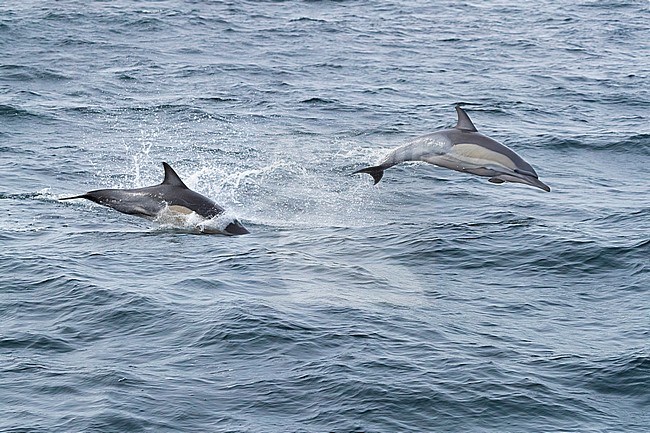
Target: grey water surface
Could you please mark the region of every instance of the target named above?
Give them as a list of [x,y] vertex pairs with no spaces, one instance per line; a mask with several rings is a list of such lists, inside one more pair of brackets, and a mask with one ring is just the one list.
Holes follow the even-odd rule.
[[[646,432],[650,430],[650,4],[646,1],[361,1],[357,2],[43,1],[25,0],[0,2],[0,432],[217,432],[384,432],[485,431]],[[389,169],[377,187],[368,176],[350,175],[408,139],[456,124],[454,105],[462,102],[479,131],[507,145],[529,161],[552,192],[514,184],[493,185],[484,179],[423,164],[405,164]],[[125,215],[89,202],[56,200],[97,188],[136,188],[161,182],[163,160],[170,163],[189,187],[215,200],[252,232],[240,237],[217,236]]]

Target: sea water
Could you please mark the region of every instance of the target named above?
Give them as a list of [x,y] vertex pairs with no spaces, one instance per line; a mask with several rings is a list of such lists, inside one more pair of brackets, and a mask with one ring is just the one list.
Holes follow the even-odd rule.
[[[650,4],[645,1],[464,2],[450,1],[357,2],[23,1],[0,3],[0,430],[10,432],[99,431],[267,432],[600,431],[647,432],[650,428],[650,124]],[[454,125],[456,103],[462,103],[479,131],[511,147],[532,165],[552,192],[515,184],[494,185],[481,178],[420,163],[392,167],[376,187],[367,175],[351,175],[410,138]],[[252,232],[238,237],[208,235],[119,213],[91,202],[56,200],[100,188],[135,188],[162,182],[162,160],[171,164],[189,187],[215,200]]]

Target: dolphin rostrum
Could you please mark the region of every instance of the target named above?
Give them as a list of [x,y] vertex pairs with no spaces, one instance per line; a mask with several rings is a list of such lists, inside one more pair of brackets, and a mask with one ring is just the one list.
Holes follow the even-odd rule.
[[[158,185],[134,189],[109,189],[95,190],[73,197],[61,198],[61,200],[80,199],[87,199],[99,204],[109,207],[123,213],[144,217],[153,218],[160,216],[163,211],[168,210],[182,214],[189,214],[193,212],[206,219],[210,219],[222,214],[226,211],[215,202],[204,196],[189,189],[175,172],[167,163],[163,162],[165,174],[163,182]],[[231,235],[248,234],[248,230],[236,219],[225,227],[224,232]]]
[[380,181],[386,169],[405,161],[423,161],[434,165],[489,178],[490,182],[499,184],[505,182],[512,182],[521,183],[536,187],[548,192],[550,188],[538,179],[537,173],[528,163],[512,150],[498,142],[486,136],[479,133],[465,111],[457,105],[458,122],[454,128],[446,129],[418,137],[393,150],[377,165],[359,170],[353,173],[369,173],[377,184]]

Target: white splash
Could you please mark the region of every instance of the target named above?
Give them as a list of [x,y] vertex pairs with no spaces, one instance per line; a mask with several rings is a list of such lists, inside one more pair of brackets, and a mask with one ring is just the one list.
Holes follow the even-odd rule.
[[192,211],[190,212],[180,211],[167,206],[158,215],[154,220],[159,226],[158,228],[164,230],[178,230],[196,233],[215,234],[221,234],[230,235],[225,230],[227,226],[237,220],[236,216],[227,211],[213,218],[207,219]]

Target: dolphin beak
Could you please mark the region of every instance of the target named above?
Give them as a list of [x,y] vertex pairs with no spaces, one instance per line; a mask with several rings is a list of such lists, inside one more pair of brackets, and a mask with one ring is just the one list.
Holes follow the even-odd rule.
[[547,192],[551,191],[550,187],[538,179],[529,177],[527,180],[529,181],[529,185],[539,188]]
[[241,235],[250,233],[238,220],[234,220],[234,221],[226,226],[225,230],[228,234],[235,235]]

